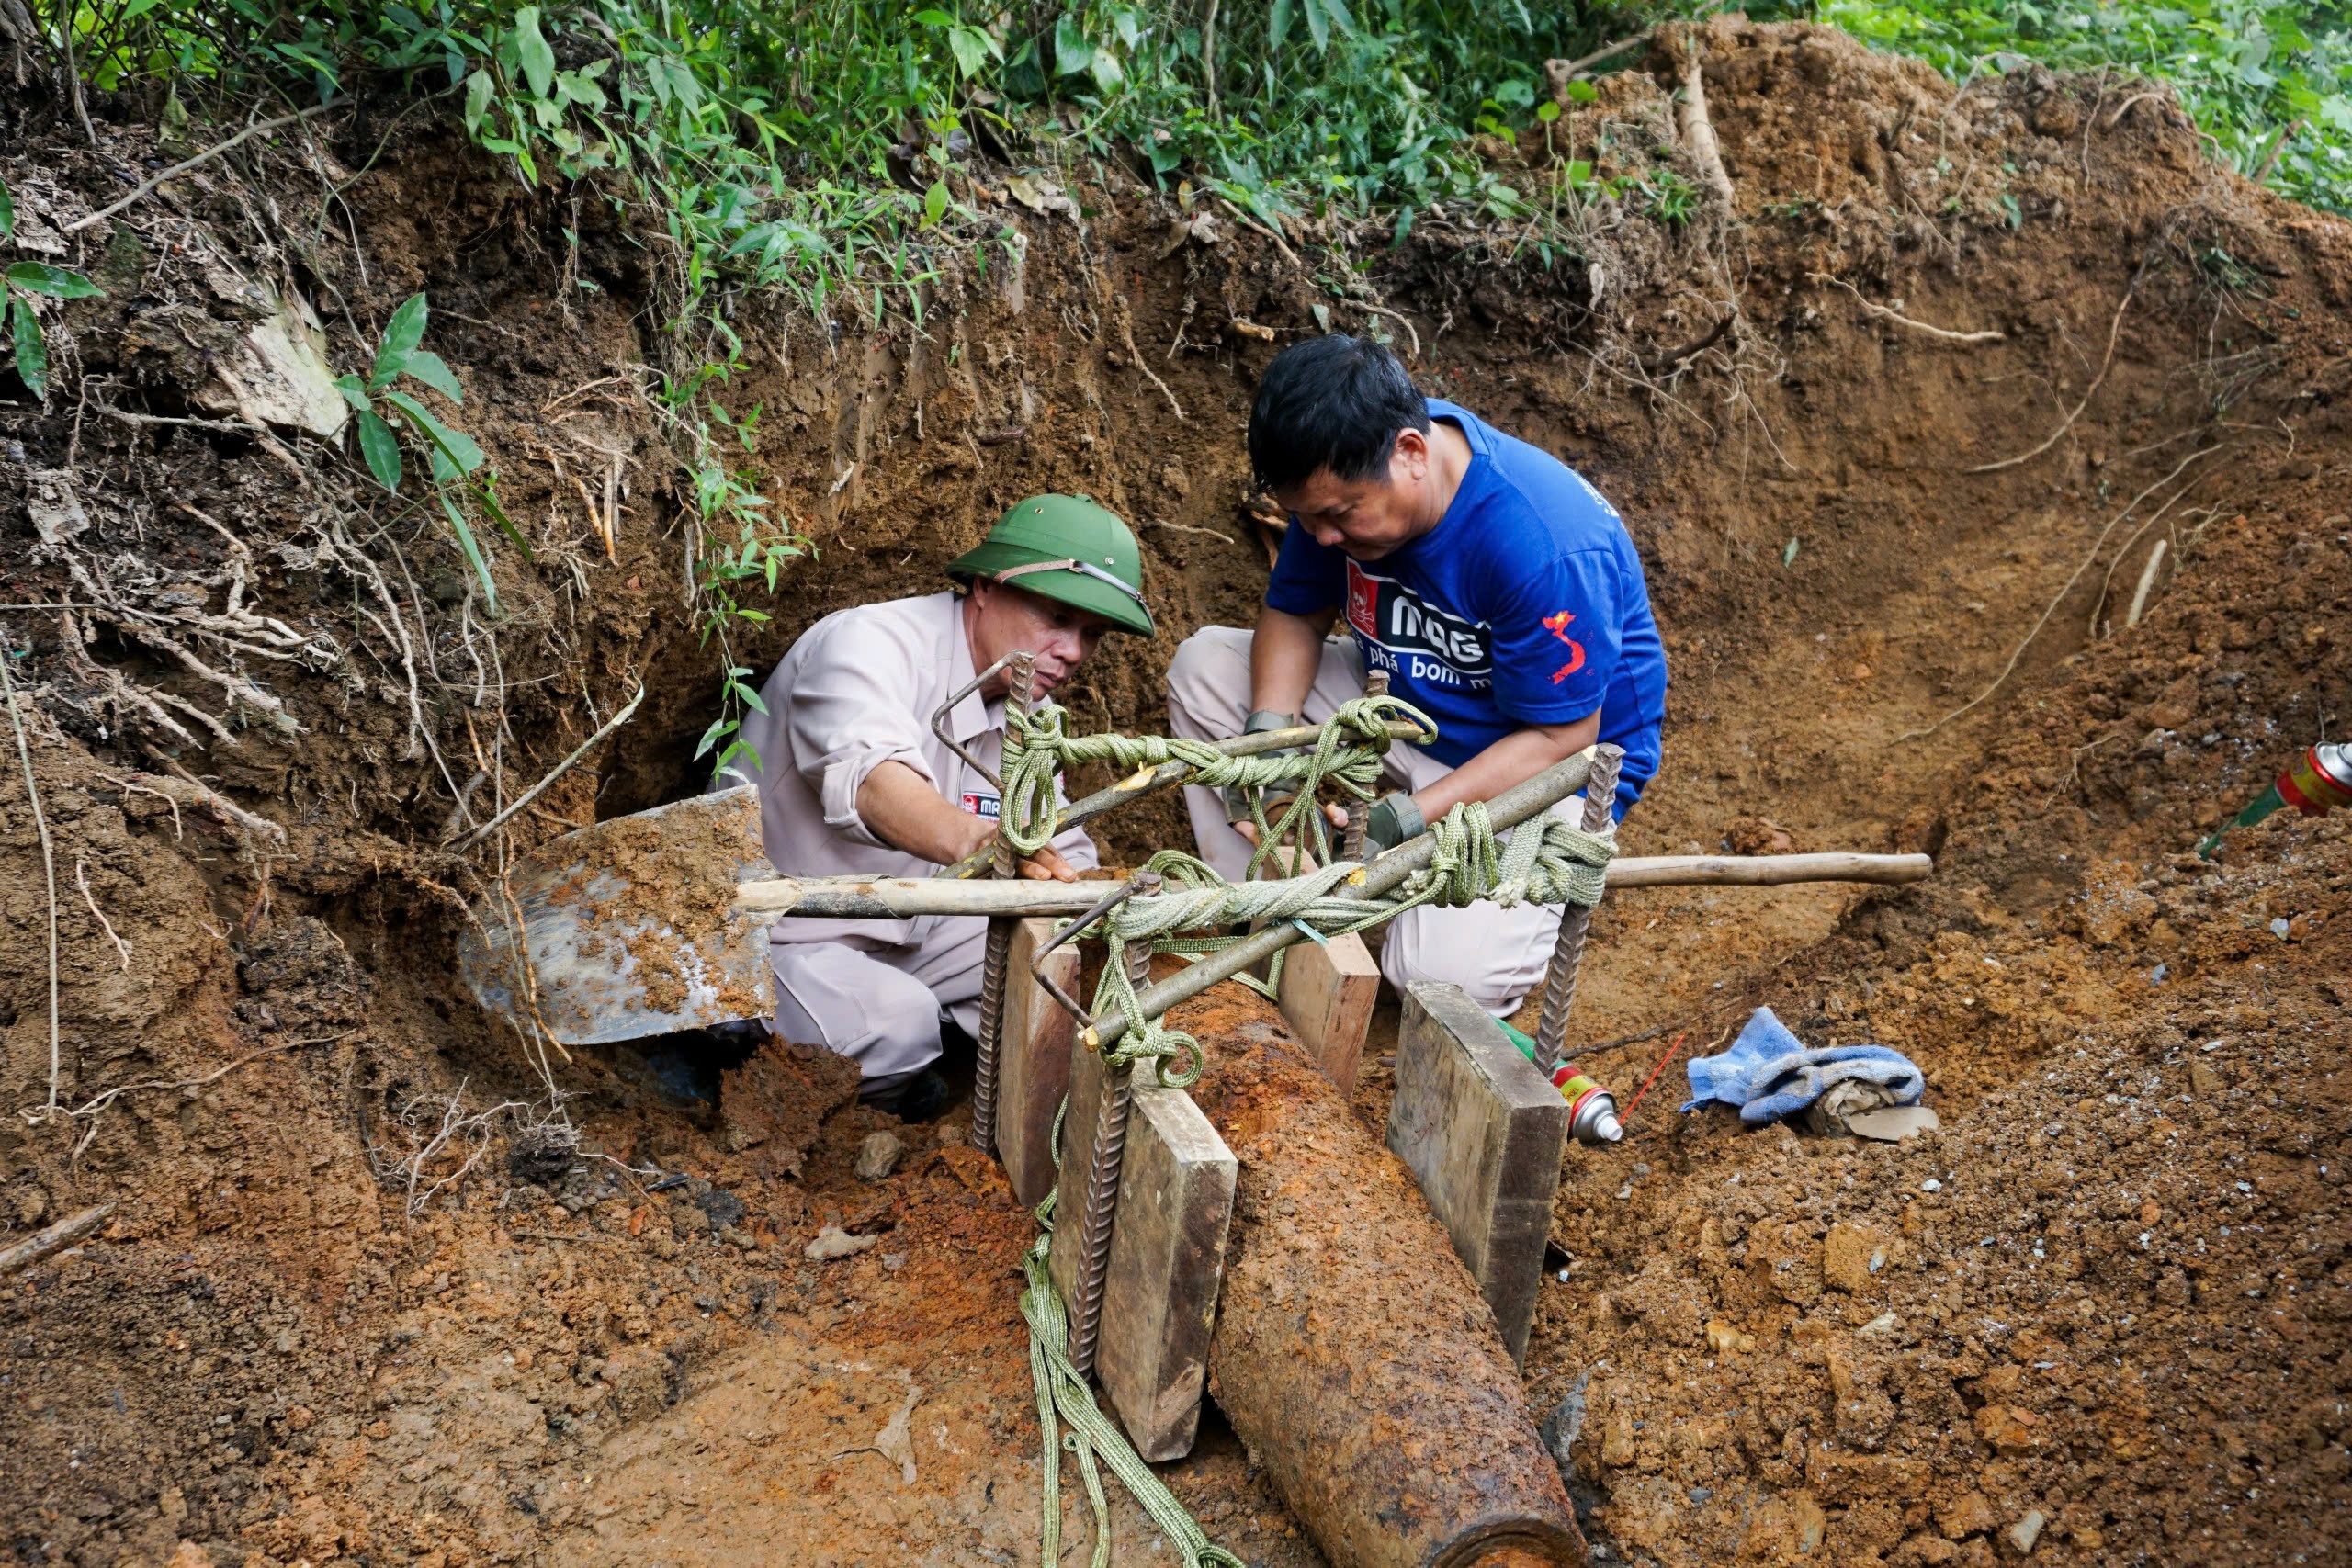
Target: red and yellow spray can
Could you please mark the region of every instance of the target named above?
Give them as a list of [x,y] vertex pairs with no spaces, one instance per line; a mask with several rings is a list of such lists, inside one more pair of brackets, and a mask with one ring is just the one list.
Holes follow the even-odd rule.
[[2257,798],[2198,846],[2198,854],[2210,859],[2223,836],[2233,828],[2252,826],[2288,806],[2305,817],[2323,816],[2331,810],[2352,807],[2352,743],[2324,743],[2312,746]]
[[1552,1080],[1570,1107],[1570,1134],[1578,1143],[1592,1146],[1622,1141],[1623,1134],[1613,1095],[1596,1081],[1564,1064],[1555,1070]]

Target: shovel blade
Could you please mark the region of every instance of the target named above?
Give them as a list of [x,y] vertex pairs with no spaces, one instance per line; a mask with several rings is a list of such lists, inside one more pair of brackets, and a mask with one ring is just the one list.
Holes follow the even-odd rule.
[[543,1032],[567,1046],[607,1043],[773,1015],[775,1006],[766,917],[730,915],[737,882],[774,876],[763,853],[757,789],[741,786],[592,825],[553,840],[519,861],[505,885],[481,898],[458,947],[461,980],[481,1006],[527,1033]]

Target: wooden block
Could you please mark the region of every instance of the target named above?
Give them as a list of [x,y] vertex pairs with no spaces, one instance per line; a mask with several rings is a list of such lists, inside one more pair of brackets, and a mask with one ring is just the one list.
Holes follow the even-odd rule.
[[1071,1303],[1077,1280],[1083,1180],[1091,1161],[1094,1124],[1106,1075],[1100,1055],[1074,1043],[1065,1055],[1067,1073],[1067,1108],[1063,1118],[1061,1154],[1063,1168],[1072,1175],[1056,1209],[1049,1258],[1049,1274],[1066,1306]]
[[[1037,951],[1052,940],[1056,921],[1041,917],[1018,921],[1011,945],[1000,1050],[996,1127],[998,1151],[1017,1200],[1032,1208],[1052,1190],[1056,1176],[1050,1147],[1053,1120],[1068,1087],[1075,1021],[1033,977],[1030,967]],[[1053,953],[1046,969],[1069,994],[1078,995],[1082,957],[1073,942]]]
[[1320,943],[1304,940],[1284,953],[1278,991],[1281,1010],[1295,1033],[1343,1094],[1351,1096],[1377,996],[1381,974],[1359,933],[1351,933]]
[[1180,1089],[1138,1087],[1130,1118],[1096,1356],[1096,1374],[1116,1416],[1141,1457],[1154,1462],[1182,1458],[1191,1450],[1196,1432],[1238,1174],[1237,1159],[1188,1094]]
[[1523,1365],[1569,1114],[1561,1095],[1508,1038],[1494,1019],[1454,985],[1413,984],[1404,998],[1396,1066],[1396,1098],[1386,1134],[1389,1145],[1413,1171],[1427,1200],[1493,1310],[1507,1348]]

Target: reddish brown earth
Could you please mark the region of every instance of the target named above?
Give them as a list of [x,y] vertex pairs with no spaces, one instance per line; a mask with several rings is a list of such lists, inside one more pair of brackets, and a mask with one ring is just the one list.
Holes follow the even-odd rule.
[[[1399,254],[1302,221],[1283,243],[1114,186],[1086,223],[1002,207],[1030,242],[1019,271],[949,276],[926,320],[820,332],[766,300],[741,301],[759,482],[817,540],[740,661],[761,668],[826,609],[911,591],[1023,493],[1082,489],[1136,518],[1170,633],[1248,614],[1265,565],[1244,501],[1240,429],[1257,370],[1317,320],[1396,334],[1425,382],[1577,463],[1626,512],[1675,660],[1666,769],[1625,830],[1634,852],[1770,846],[1931,849],[1940,873],[1926,886],[1628,892],[1598,914],[1576,1034],[1668,1033],[1583,1062],[1627,1099],[1672,1041],[1701,1050],[1764,1003],[1810,1042],[1884,1041],[1920,1062],[1944,1131],[1893,1150],[1677,1114],[1681,1071],[1669,1064],[1616,1151],[1568,1154],[1527,1390],[1608,1561],[1989,1562],[2238,1563],[2341,1561],[2352,1538],[2342,1074],[2352,851],[2340,825],[2273,821],[2201,865],[2182,852],[2343,715],[2352,598],[2352,232],[2205,165],[2178,111],[2120,84],[2017,75],[1965,93],[1821,31],[1719,23],[1707,85],[1739,207],[1672,229],[1604,208],[1579,214],[1588,265],[1543,259],[1470,215],[1430,215]],[[0,600],[101,603],[67,615],[0,612],[57,874],[59,1115],[0,1122],[0,1246],[96,1201],[119,1205],[99,1238],[0,1283],[0,1554],[29,1562],[1012,1562],[1035,1550],[1037,1433],[1014,1294],[1031,1225],[956,1122],[914,1129],[885,1181],[851,1173],[861,1140],[889,1124],[804,1060],[757,1058],[707,1101],[672,1099],[637,1053],[553,1064],[562,1105],[453,984],[457,910],[537,841],[691,789],[716,667],[678,604],[682,540],[666,450],[626,379],[655,283],[629,236],[469,157],[428,118],[322,130],[345,186],[329,223],[305,148],[254,149],[68,243],[60,232],[153,153],[151,133],[100,102],[101,153],[19,105],[0,106],[20,224],[109,289],[54,319],[74,349],[46,412],[0,383]],[[267,449],[196,398],[244,321],[236,276],[310,298],[339,369],[417,288],[537,564],[499,552],[503,619],[489,622],[437,525],[363,510],[351,458],[287,433]],[[9,1112],[51,1098],[50,897],[10,734],[0,809],[0,1083]],[[1170,1481],[1216,1538],[1260,1564],[1318,1562],[1238,1443],[1215,1424]],[[1676,163],[1653,77],[1634,72],[1564,121],[1566,145],[1494,150],[1532,180],[1557,155]],[[1156,728],[1170,636],[1118,649],[1068,695],[1080,726]],[[644,680],[647,704],[614,743],[470,858],[437,847],[573,749]],[[220,627],[240,570],[261,613],[332,640],[303,663],[237,652]],[[625,478],[613,559],[589,521],[614,451]],[[1182,840],[1166,802],[1118,829],[1114,852]],[[1159,1561],[1142,1516],[1118,1502],[1118,1562]],[[804,1256],[828,1220],[876,1244],[833,1262]],[[1916,321],[2005,338],[1964,346],[1903,326],[1823,277]],[[2168,558],[2137,626],[2125,607],[2156,537]],[[1377,1126],[1389,1080],[1373,1066],[1354,1103]],[[569,220],[594,294],[564,286]]]

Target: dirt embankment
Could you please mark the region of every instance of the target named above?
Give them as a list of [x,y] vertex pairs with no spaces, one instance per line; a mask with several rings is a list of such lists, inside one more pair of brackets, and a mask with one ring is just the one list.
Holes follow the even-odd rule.
[[[1629,894],[1598,918],[1577,1032],[1669,1032],[1589,1064],[1628,1092],[1678,1032],[1695,1049],[1765,1002],[1810,1040],[1895,1043],[1927,1068],[1944,1133],[1885,1151],[1673,1116],[1670,1066],[1616,1153],[1570,1154],[1528,1383],[1599,1544],[1633,1560],[2259,1562],[2343,1554],[2352,1370],[2340,1180],[2347,843],[2335,829],[2274,823],[2201,867],[2178,853],[2342,714],[2352,595],[2350,233],[2204,165],[2178,111],[2120,83],[2012,76],[1965,92],[1817,29],[1713,28],[1707,87],[1738,204],[1672,227],[1611,204],[1577,209],[1576,257],[1430,213],[1404,251],[1341,269],[1335,230],[1268,235],[1120,188],[1085,223],[1006,203],[1021,260],[944,283],[924,321],[824,330],[750,299],[729,408],[763,410],[751,469],[817,543],[741,658],[760,667],[831,607],[911,591],[1023,493],[1081,489],[1137,521],[1166,637],[1120,649],[1067,697],[1082,725],[1153,728],[1174,632],[1245,615],[1263,579],[1238,439],[1256,370],[1318,321],[1396,334],[1427,384],[1571,459],[1625,511],[1674,659],[1667,769],[1626,830],[1637,852],[1751,840],[1936,850],[1942,874],[1923,890]],[[0,1285],[0,1547],[26,1562],[878,1560],[1018,1558],[1035,1535],[1035,1432],[1012,1292],[1029,1223],[950,1122],[914,1130],[883,1181],[851,1173],[876,1116],[810,1064],[762,1058],[709,1103],[672,1100],[634,1057],[558,1064],[576,1155],[515,1049],[489,1033],[449,979],[458,907],[498,870],[437,847],[530,785],[645,682],[638,719],[514,822],[515,849],[690,787],[714,670],[679,602],[683,540],[656,423],[631,389],[658,269],[591,201],[560,215],[418,117],[227,162],[71,239],[155,146],[100,104],[102,152],[0,106],[22,233],[109,290],[54,319],[75,371],[46,411],[0,387],[0,534],[14,602],[97,607],[1,615],[57,874],[59,1116],[0,1123],[0,1219],[9,1238],[101,1198],[121,1205],[101,1239]],[[537,562],[499,549],[497,619],[431,519],[366,513],[353,462],[289,428],[259,440],[218,373],[253,325],[304,300],[338,369],[364,365],[373,328],[419,288]],[[0,789],[0,1082],[12,1110],[51,1098],[47,880],[20,778]],[[1499,158],[1529,181],[1571,155],[1612,173],[1682,168],[1657,62]],[[1268,1564],[1316,1560],[1238,1445],[1214,1430],[1172,1479],[1216,1537]],[[874,1244],[834,1262],[802,1251],[828,1220]],[[1171,808],[1124,829],[1117,848],[1181,840]],[[2127,625],[2143,563],[2165,542],[2145,618]],[[1123,1510],[1121,1561],[1145,1559],[1148,1533]]]

